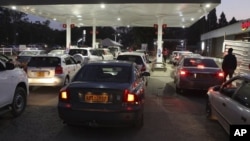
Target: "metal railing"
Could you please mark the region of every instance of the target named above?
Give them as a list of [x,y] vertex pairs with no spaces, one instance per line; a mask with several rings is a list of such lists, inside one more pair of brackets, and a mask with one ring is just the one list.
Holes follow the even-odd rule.
[[13,51],[12,48],[0,48],[0,53],[4,54],[9,53],[7,54],[13,55]]

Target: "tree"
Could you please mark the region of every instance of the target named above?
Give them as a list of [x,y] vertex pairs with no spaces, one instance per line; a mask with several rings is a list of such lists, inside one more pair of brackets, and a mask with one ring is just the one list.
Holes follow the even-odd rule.
[[228,24],[226,17],[223,11],[220,16],[219,22],[218,25],[219,28],[227,26]]
[[229,24],[233,24],[237,22],[238,22],[235,18],[234,16],[229,22]]
[[217,17],[216,13],[216,9],[214,9],[210,11],[208,15],[207,22],[208,26],[208,30],[210,31],[218,28]]

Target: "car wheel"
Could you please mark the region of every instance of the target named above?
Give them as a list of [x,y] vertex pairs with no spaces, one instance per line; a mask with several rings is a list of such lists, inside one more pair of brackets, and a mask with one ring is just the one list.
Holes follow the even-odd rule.
[[26,98],[27,93],[25,89],[21,87],[17,87],[15,91],[14,97],[13,100],[11,107],[12,107],[12,111],[11,111],[13,116],[16,117],[18,116],[25,110],[27,101]]
[[207,119],[211,119],[212,115],[211,105],[209,100],[207,100],[206,107],[206,115]]
[[69,77],[67,76],[64,81],[64,85],[65,87],[68,83],[69,85]]

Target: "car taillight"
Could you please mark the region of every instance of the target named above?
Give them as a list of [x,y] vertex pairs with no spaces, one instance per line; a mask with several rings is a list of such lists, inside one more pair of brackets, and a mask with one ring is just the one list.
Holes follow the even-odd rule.
[[70,94],[68,90],[62,90],[61,92],[60,90],[59,97],[59,101],[68,102],[69,102],[70,98]]
[[61,66],[57,66],[55,69],[55,74],[62,74],[63,72],[63,68]]
[[124,92],[123,98],[123,102],[128,103],[134,104],[138,104],[138,99],[137,95],[136,95],[132,93],[128,90],[126,89]]
[[218,72],[218,77],[224,78],[224,73],[222,72]]
[[185,70],[180,70],[179,73],[182,77],[183,76],[187,75],[187,71]]

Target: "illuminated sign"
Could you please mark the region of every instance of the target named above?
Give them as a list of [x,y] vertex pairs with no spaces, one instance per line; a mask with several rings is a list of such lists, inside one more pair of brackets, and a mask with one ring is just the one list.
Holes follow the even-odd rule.
[[250,28],[250,21],[244,21],[246,22],[242,22],[241,26],[242,30],[247,30],[248,28],[249,26]]
[[[67,27],[67,24],[62,24],[62,27],[65,28]],[[71,24],[70,27],[73,28],[76,26],[73,24]]]

